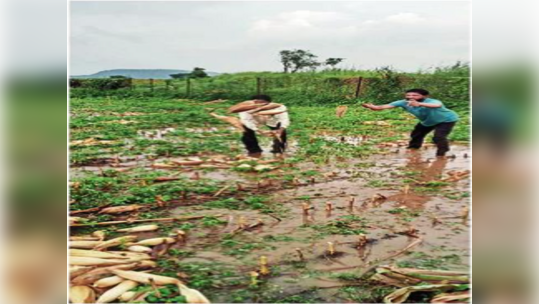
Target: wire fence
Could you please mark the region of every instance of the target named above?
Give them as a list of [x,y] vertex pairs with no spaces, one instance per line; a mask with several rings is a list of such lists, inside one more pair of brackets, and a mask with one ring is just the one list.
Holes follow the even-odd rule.
[[251,76],[222,78],[218,77],[173,79],[76,79],[71,82],[71,97],[80,97],[115,96],[190,98],[204,100],[226,99],[237,100],[245,100],[256,94],[266,94],[292,104],[342,104],[353,103],[363,100],[386,102],[390,100],[401,99],[403,91],[412,88],[422,88],[431,91],[434,98],[442,99],[451,106],[468,105],[470,80],[468,77],[445,77],[425,75],[418,77],[407,77],[403,76],[385,77],[314,77],[310,75],[280,75],[276,77],[255,77]]

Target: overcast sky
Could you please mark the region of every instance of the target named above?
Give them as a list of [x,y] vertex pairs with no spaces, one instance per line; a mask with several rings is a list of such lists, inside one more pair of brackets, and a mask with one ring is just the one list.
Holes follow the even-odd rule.
[[198,2],[71,2],[71,75],[90,74],[101,70],[122,68],[143,69],[191,69],[196,66],[217,72],[262,71],[281,71],[278,51],[286,49],[307,49],[323,59],[330,57],[346,57],[342,67],[371,68],[390,65],[402,70],[413,71],[469,59],[469,2],[431,2],[407,1],[385,2],[340,2],[336,1],[318,2]]

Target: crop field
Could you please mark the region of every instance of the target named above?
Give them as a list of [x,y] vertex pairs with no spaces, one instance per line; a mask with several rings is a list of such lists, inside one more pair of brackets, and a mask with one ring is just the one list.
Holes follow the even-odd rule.
[[[137,245],[151,249],[145,253],[152,262],[147,271],[157,275],[176,278],[216,303],[374,303],[429,302],[443,292],[466,293],[470,254],[469,241],[470,162],[468,113],[460,110],[461,120],[451,135],[452,149],[447,159],[435,159],[435,147],[429,142],[422,150],[412,152],[405,149],[410,131],[417,120],[399,109],[380,112],[369,111],[352,103],[342,119],[335,116],[335,106],[288,105],[291,121],[288,152],[280,159],[266,152],[261,159],[248,158],[240,141],[241,133],[232,127],[210,116],[210,112],[226,115],[226,109],[240,100],[205,101],[198,99],[113,97],[71,98],[70,129],[70,235],[72,241],[83,240],[94,241],[103,252],[120,252]],[[189,302],[179,285],[141,284],[128,286],[140,303],[180,303]],[[94,286],[95,281],[106,277],[106,272],[93,276],[83,274],[94,266],[81,263],[73,272],[70,280],[92,287],[97,294],[102,294],[111,287]],[[426,286],[408,296],[394,296],[394,292],[407,286],[392,283],[407,275],[409,285]],[[172,239],[145,246],[144,240],[160,238]],[[261,138],[261,146],[269,152],[271,138]],[[149,227],[141,232],[122,230],[142,225]],[[455,280],[434,278],[460,273]],[[101,244],[104,240],[121,239],[110,246]],[[424,277],[417,280],[419,270],[425,271]],[[80,245],[72,250],[93,248]],[[126,302],[136,298],[124,296]]]

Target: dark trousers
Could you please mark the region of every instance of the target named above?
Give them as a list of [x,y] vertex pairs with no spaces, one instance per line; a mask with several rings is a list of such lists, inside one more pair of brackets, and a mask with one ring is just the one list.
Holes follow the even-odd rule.
[[[263,151],[260,147],[257,139],[255,131],[248,128],[244,125],[245,130],[242,137],[242,141],[249,153],[260,153]],[[283,129],[281,136],[281,141],[275,138],[273,142],[273,146],[272,153],[283,153],[286,147],[287,139],[286,129]],[[277,130],[281,127],[271,127],[267,126],[272,130]]]
[[437,147],[437,156],[443,156],[450,150],[449,146],[449,142],[447,138],[451,132],[456,123],[457,122],[449,122],[445,123],[442,123],[432,126],[427,127],[418,122],[411,134],[411,139],[408,148],[414,149],[418,149],[422,146],[425,136],[429,133],[434,130],[434,134],[433,141]]

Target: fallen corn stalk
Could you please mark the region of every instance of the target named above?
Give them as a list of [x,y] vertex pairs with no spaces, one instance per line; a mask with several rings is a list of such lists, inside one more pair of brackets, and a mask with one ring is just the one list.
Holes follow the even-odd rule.
[[135,204],[133,205],[122,206],[112,207],[108,207],[103,209],[98,213],[101,214],[112,214],[130,212],[139,210],[145,208],[145,206]]
[[94,249],[97,250],[101,250],[106,249],[111,247],[115,247],[126,243],[135,241],[137,238],[137,236],[123,236],[121,237],[116,238],[106,241],[105,241],[97,245]]
[[127,259],[107,259],[88,257],[80,257],[74,256],[76,257],[70,257],[69,262],[70,265],[79,266],[109,266],[121,264],[126,264],[134,262],[139,260]]
[[239,119],[240,118],[226,116],[222,116],[214,113],[210,113],[211,116],[229,124],[233,126],[239,130],[239,131],[244,132],[245,130],[243,126],[243,125]]
[[[189,217],[175,218],[159,218],[155,219],[133,220],[113,221],[90,224],[80,224],[70,225],[73,227],[78,227],[99,226],[109,225],[126,224],[134,223],[149,222],[172,221],[186,221],[190,220],[201,219],[205,217],[206,216],[187,216]],[[224,215],[222,215],[216,215],[213,217],[220,217]]]
[[457,290],[464,287],[463,285],[455,284],[439,284],[435,285],[430,285],[412,286],[406,287],[399,289],[392,293],[384,297],[384,303],[404,303],[413,292],[437,292],[442,291]]
[[159,229],[159,226],[153,224],[151,225],[146,225],[128,228],[123,229],[119,229],[116,231],[121,232],[131,233],[136,232],[143,232],[154,231]]

